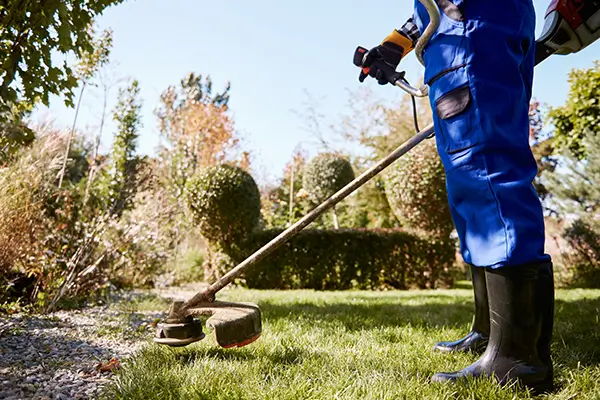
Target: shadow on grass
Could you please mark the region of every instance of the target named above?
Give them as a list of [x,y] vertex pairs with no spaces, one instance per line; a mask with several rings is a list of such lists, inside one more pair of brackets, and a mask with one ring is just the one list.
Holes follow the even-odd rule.
[[210,348],[195,348],[186,353],[177,354],[177,358],[184,363],[194,363],[196,360],[203,361],[210,358],[222,361],[239,361],[244,362],[257,359],[266,360],[273,364],[280,365],[292,365],[302,363],[304,359],[318,357],[317,353],[308,351],[297,347],[277,348],[258,354],[254,352],[242,350],[233,351],[225,349],[212,347]]
[[400,298],[381,297],[369,298],[370,301],[353,304],[338,302],[329,302],[325,304],[316,304],[309,301],[286,304],[267,301],[259,302],[265,321],[274,322],[281,320],[295,320],[319,326],[336,325],[343,325],[347,331],[357,331],[410,325],[426,329],[438,329],[444,327],[460,327],[471,322],[473,311],[473,303],[471,298],[434,295],[429,295],[422,293],[414,296],[404,296]]
[[[473,318],[473,303],[470,297],[456,297],[419,292],[413,296],[391,297],[370,297],[371,302],[352,304],[340,302],[331,302],[320,304],[308,301],[287,304],[279,302],[264,301],[259,303],[262,311],[264,321],[268,323],[276,323],[282,320],[292,320],[297,322],[321,327],[342,326],[349,332],[374,330],[389,327],[399,327],[408,326],[433,331],[441,328],[468,329]],[[600,365],[600,297],[574,300],[556,300],[553,339],[553,352],[560,363],[570,366]],[[453,339],[440,337],[440,340]]]
[[[398,296],[366,294],[358,292],[349,296],[331,297],[325,301],[319,300],[319,296],[286,302],[282,300],[265,300],[257,302],[261,307],[265,331],[269,325],[291,322],[305,328],[317,327],[321,329],[343,329],[348,332],[375,331],[383,328],[410,327],[422,330],[424,335],[429,335],[436,340],[454,340],[460,337],[449,337],[448,332],[441,334],[440,329],[454,329],[461,335],[467,333],[473,317],[473,303],[471,295],[455,295],[451,292],[434,292],[416,291],[412,294],[404,292]],[[555,317],[552,346],[555,363],[568,368],[600,365],[600,297],[568,300],[558,299],[555,303]],[[319,356],[292,345],[288,348],[279,348],[258,354],[250,351],[231,351],[219,348],[199,348],[178,355],[182,361],[187,362],[209,358],[230,361],[249,361],[259,358],[275,364],[289,365],[302,362],[305,358]],[[403,342],[404,336],[392,330],[376,335],[379,339],[390,343]]]
[[555,316],[552,348],[556,359],[562,364],[569,367],[588,366],[600,365],[600,298],[593,299],[582,299],[570,301],[557,300],[555,304]]

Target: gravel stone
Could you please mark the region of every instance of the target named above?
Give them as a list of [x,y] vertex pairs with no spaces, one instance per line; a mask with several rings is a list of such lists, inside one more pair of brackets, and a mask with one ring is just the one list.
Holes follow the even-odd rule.
[[116,358],[122,366],[127,364],[127,359],[144,345],[151,343],[153,332],[152,322],[158,318],[163,319],[166,315],[165,309],[154,312],[132,312],[118,307],[120,301],[130,299],[121,297],[114,300],[111,304],[78,310],[60,311],[48,314],[36,315],[15,314],[8,316],[0,316],[0,399],[13,400],[31,399],[40,400],[55,400],[92,399],[98,397],[102,390],[114,377],[114,372],[98,373],[97,366],[101,363],[107,364],[112,358]]

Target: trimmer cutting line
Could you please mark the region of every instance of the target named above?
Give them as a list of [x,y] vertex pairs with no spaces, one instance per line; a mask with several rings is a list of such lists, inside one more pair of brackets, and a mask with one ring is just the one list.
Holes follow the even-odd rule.
[[[236,303],[215,301],[215,295],[249,268],[257,263],[297,234],[316,219],[366,183],[425,139],[434,135],[434,126],[430,124],[374,166],[362,174],[234,268],[220,279],[185,303],[180,301],[172,303],[166,322],[157,324],[154,342],[174,347],[185,346],[205,338],[200,321],[193,319],[199,316],[209,316],[206,327],[215,329],[217,342],[223,348],[242,347],[251,343],[258,339],[262,333],[261,314],[260,308],[255,303]],[[553,54],[567,54],[579,52],[600,37],[600,0],[553,0],[546,13],[544,31],[536,43],[536,65]],[[397,72],[382,62],[375,60],[379,73],[384,75],[387,80],[405,91],[412,96],[414,106],[414,97],[425,97],[429,93],[426,85],[420,88],[414,88],[406,81],[404,72]],[[440,12],[434,0],[419,0],[426,8],[430,17],[430,22],[415,47],[416,56],[423,65],[423,50],[439,26]],[[362,68],[364,56],[367,50],[358,46],[354,58],[354,64]],[[363,69],[364,74],[369,75],[370,69]]]

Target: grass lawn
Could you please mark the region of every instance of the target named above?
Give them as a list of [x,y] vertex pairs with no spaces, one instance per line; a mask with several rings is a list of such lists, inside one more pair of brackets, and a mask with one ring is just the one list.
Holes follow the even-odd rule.
[[[212,332],[202,341],[183,348],[172,348],[150,344],[118,372],[114,383],[105,394],[112,399],[461,399],[511,399],[532,398],[526,391],[518,388],[499,388],[489,380],[458,385],[428,383],[434,372],[458,370],[476,360],[476,355],[444,355],[431,350],[435,341],[459,338],[469,330],[472,313],[472,293],[469,286],[463,284],[461,289],[433,291],[371,292],[256,291],[233,289],[219,295],[219,300],[254,301],[261,306],[263,313],[263,335],[258,341],[244,348],[227,350],[217,346]],[[557,389],[554,394],[541,398],[558,399],[600,399],[600,290],[558,290],[553,348]]]

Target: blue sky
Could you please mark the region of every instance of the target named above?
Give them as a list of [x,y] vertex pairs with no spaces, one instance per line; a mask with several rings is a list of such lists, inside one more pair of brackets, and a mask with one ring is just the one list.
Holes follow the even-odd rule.
[[[308,93],[319,101],[319,112],[333,119],[343,112],[349,100],[349,92],[359,88],[358,71],[352,64],[352,55],[357,45],[368,47],[378,44],[392,29],[401,25],[412,12],[412,0],[385,0],[374,2],[350,0],[305,0],[301,2],[230,0],[211,1],[191,0],[127,0],[124,4],[108,9],[98,22],[100,28],[111,28],[114,32],[113,59],[117,76],[137,78],[140,82],[143,105],[143,123],[139,145],[140,154],[152,154],[159,141],[156,119],[153,114],[161,92],[190,72],[211,76],[216,89],[222,88],[228,80],[232,84],[230,104],[237,128],[244,138],[244,146],[252,152],[255,178],[260,181],[276,179],[299,145],[313,155],[316,150],[311,135],[302,128],[303,122],[296,112],[303,112]],[[571,68],[589,67],[600,52],[600,43],[596,43],[580,53],[568,56],[554,56],[536,69],[534,96],[543,102],[553,105],[564,103],[568,92],[567,75]],[[84,97],[78,128],[93,132],[98,123],[100,100],[97,93],[90,91]],[[59,99],[54,98],[49,109],[43,107],[35,114],[36,118],[53,118],[60,127],[70,127],[75,110],[65,108]],[[368,81],[363,84],[371,87],[380,99],[399,100],[403,93],[390,86],[383,87]],[[423,69],[412,54],[403,64],[411,81],[418,80]],[[109,121],[102,139],[102,151],[109,149],[115,125]],[[535,0],[539,34],[548,0]],[[111,101],[113,106],[116,94],[114,90]]]

